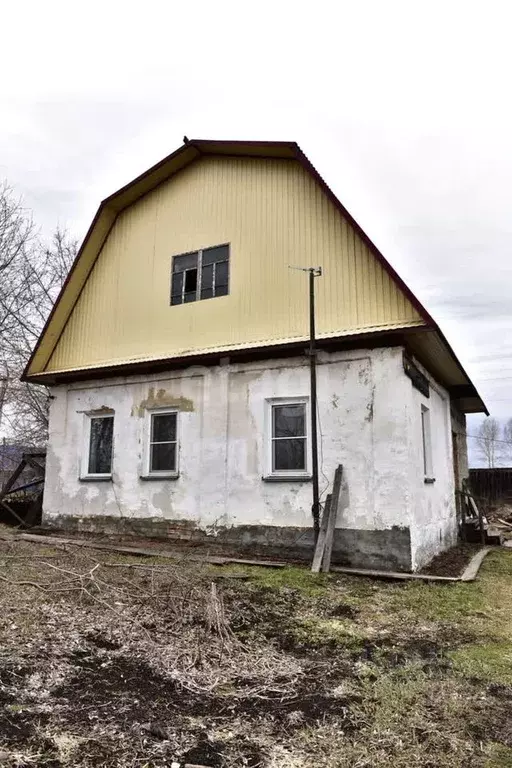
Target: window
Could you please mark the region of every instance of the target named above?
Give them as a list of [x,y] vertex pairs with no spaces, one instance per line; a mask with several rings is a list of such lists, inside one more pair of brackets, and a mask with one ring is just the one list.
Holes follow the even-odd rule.
[[86,462],[83,468],[83,475],[93,477],[110,477],[112,472],[113,438],[114,415],[109,416],[93,417],[88,417],[88,434],[87,443]]
[[177,472],[177,454],[178,450],[177,433],[177,411],[169,412],[149,412],[149,439],[148,462],[147,470],[148,475],[173,474]]
[[171,305],[182,304],[204,299],[227,295],[229,291],[229,245],[221,245],[191,253],[174,256],[172,266],[171,291]]
[[421,410],[422,437],[423,459],[423,468],[425,481],[433,481],[431,433],[430,412],[428,408],[422,405]]
[[267,469],[267,476],[282,477],[308,476],[307,414],[307,401],[303,399],[294,399],[292,400],[268,401],[268,423],[269,441]]

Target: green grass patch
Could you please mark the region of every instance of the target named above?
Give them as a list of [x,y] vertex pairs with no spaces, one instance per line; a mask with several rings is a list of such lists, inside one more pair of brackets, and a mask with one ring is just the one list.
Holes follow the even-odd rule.
[[507,747],[500,744],[492,744],[489,751],[490,752],[488,760],[484,764],[485,768],[512,768],[512,748]]
[[361,648],[365,636],[359,631],[354,623],[346,620],[334,619],[305,618],[297,621],[291,632],[297,644],[313,647],[336,647],[354,650]]
[[512,643],[490,643],[464,646],[455,651],[449,652],[448,656],[452,661],[455,671],[466,677],[470,677],[490,682],[512,684]]
[[488,607],[485,592],[479,583],[429,584],[412,582],[405,585],[397,586],[390,596],[390,607],[395,610],[403,610],[412,611],[416,616],[434,621],[441,620],[459,621],[472,615],[484,613]]
[[332,580],[332,576],[328,574],[313,574],[309,569],[294,567],[278,568],[248,567],[245,572],[250,576],[251,582],[264,587],[276,589],[293,589],[298,590],[304,594],[310,596],[316,596],[325,595]]

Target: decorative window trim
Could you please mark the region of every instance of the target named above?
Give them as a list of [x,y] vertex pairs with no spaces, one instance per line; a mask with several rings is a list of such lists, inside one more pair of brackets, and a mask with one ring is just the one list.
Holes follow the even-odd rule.
[[[159,408],[148,408],[145,412],[143,441],[144,439],[143,456],[143,470],[140,476],[140,480],[153,480],[176,479],[179,477],[180,432],[180,423],[179,410],[175,408],[163,407]],[[167,414],[176,414],[176,440],[171,442],[175,442],[176,447],[175,454],[175,470],[151,470],[150,466],[151,454],[151,424],[153,415],[164,415]]]
[[[265,400],[264,428],[264,474],[262,480],[270,482],[302,482],[311,480],[311,450],[310,427],[310,402],[308,396],[299,396],[295,397],[281,397],[269,398]],[[305,405],[306,466],[304,470],[273,470],[273,407],[277,405]]]
[[85,413],[84,417],[82,433],[82,447],[80,463],[80,472],[79,479],[82,481],[110,481],[112,478],[112,474],[114,455],[114,430],[112,436],[111,465],[111,471],[107,473],[89,473],[90,448],[92,420],[97,419],[104,419],[109,418],[113,420],[113,431],[115,424],[114,419],[116,414],[112,411],[111,413],[99,413],[95,412]]

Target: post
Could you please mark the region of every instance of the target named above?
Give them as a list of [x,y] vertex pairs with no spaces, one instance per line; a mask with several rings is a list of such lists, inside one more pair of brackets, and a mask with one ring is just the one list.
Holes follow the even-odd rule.
[[317,407],[316,353],[315,322],[315,289],[314,282],[315,276],[322,272],[311,267],[309,271],[310,325],[310,341],[309,348],[310,370],[310,396],[311,418],[311,439],[312,461],[312,475],[313,493],[312,512],[315,544],[317,543],[320,527],[320,513],[319,490],[318,463]]
[[314,278],[322,275],[322,267],[302,267],[289,265],[289,268],[309,273],[309,301],[310,331],[309,348],[305,353],[309,355],[310,363],[310,397],[311,419],[311,442],[312,464],[312,476],[313,494],[312,511],[315,547],[317,543],[320,530],[320,513],[318,463],[317,407],[316,353],[315,316],[315,295]]

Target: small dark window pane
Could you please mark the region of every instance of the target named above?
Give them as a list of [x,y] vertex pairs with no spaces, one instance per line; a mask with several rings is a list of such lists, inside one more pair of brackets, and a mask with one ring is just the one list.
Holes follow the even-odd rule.
[[303,471],[306,469],[306,459],[305,450],[306,440],[304,439],[282,439],[273,441],[273,470],[280,471],[288,471],[292,470]]
[[227,292],[228,284],[228,280],[229,266],[228,262],[222,262],[216,264],[215,269],[215,295],[225,295]]
[[175,461],[176,455],[176,443],[156,443],[151,445],[150,470],[154,472],[159,471],[174,471],[176,465]]
[[208,265],[202,267],[201,288],[201,299],[213,297],[213,265]]
[[171,297],[171,304],[182,304],[183,273],[182,272],[172,274]]
[[113,421],[113,417],[98,417],[90,419],[90,436],[89,451],[88,474],[110,474],[112,466]]
[[195,292],[197,289],[197,269],[192,269],[185,272],[185,293]]
[[273,406],[273,437],[286,437],[305,436],[305,408],[304,404],[299,404],[295,405]]
[[187,254],[174,257],[173,262],[173,273],[182,272],[188,269],[197,268],[198,258],[198,252]]
[[170,414],[152,414],[152,419],[151,424],[152,428],[151,441],[156,443],[161,442],[176,441],[176,424],[177,418],[175,413]]
[[229,258],[229,246],[225,245],[226,246],[219,246],[203,250],[202,257],[202,261],[203,265],[213,264],[213,263],[221,261],[227,261]]

